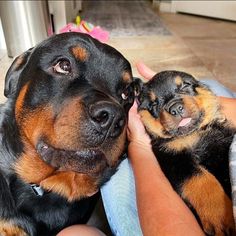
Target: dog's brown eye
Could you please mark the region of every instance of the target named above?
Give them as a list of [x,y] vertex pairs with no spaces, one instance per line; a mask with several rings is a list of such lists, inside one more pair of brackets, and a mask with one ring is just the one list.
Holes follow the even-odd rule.
[[59,73],[64,74],[69,74],[71,71],[71,66],[69,61],[65,60],[63,60],[59,61],[54,67],[54,70]]

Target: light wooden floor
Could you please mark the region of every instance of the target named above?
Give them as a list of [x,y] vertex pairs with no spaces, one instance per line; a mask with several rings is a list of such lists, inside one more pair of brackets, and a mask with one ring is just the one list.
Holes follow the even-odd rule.
[[182,39],[186,45],[193,53],[203,64],[207,70],[211,72],[215,79],[216,79],[228,87],[236,91],[236,22],[232,22],[207,18],[188,15],[182,14],[178,14],[162,13],[161,17],[163,21],[172,33],[177,36],[182,38]]
[[[228,87],[236,91],[236,23],[188,15],[165,13],[160,13],[161,19],[173,35],[169,36],[162,36],[122,37],[111,38],[108,44],[113,46],[124,54],[124,55],[132,64],[134,76],[138,76],[135,66],[136,61],[141,60],[157,72],[169,69],[182,70],[192,74],[198,78],[207,78],[216,79]],[[5,73],[10,65],[12,60],[8,58],[5,51],[0,51],[0,102],[4,102],[3,90]]]
[[[199,79],[206,78],[216,79],[236,92],[236,22],[232,22],[195,16],[182,14],[164,13],[158,13],[166,26],[172,32],[173,36],[163,36],[127,38],[123,39],[119,38],[112,39],[110,43],[124,54],[129,59],[133,66],[135,65],[135,61],[139,60],[143,61],[154,70],[159,71],[169,69],[183,70],[194,75]],[[136,71],[134,66],[134,74],[137,75]]]

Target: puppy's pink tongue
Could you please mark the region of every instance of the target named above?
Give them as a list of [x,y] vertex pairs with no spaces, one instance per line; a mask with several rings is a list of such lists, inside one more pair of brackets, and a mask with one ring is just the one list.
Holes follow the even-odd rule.
[[183,118],[180,122],[178,126],[179,127],[183,127],[190,123],[192,119],[193,118],[187,117],[189,118]]

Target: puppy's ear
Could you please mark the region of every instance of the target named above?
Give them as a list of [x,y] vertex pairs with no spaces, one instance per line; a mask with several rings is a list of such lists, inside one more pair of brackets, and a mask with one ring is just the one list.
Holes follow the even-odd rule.
[[134,77],[134,83],[133,81],[134,86],[134,90],[135,94],[136,97],[140,95],[143,85],[143,81],[139,78]]
[[19,79],[21,73],[27,63],[29,57],[33,48],[31,48],[19,56],[14,60],[12,64],[8,70],[5,78],[5,82],[4,93],[5,97],[9,98],[13,96],[14,96],[15,92],[16,92],[17,86]]

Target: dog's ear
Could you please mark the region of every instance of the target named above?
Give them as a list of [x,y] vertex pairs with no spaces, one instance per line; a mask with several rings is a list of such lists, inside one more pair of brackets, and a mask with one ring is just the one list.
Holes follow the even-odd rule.
[[12,97],[15,93],[17,88],[17,86],[19,79],[21,73],[27,63],[29,57],[33,48],[31,48],[19,56],[15,59],[10,67],[7,72],[5,79],[4,95],[8,98]]
[[140,93],[142,89],[143,85],[143,81],[139,78],[134,77],[134,81],[133,82],[134,86],[134,90],[136,98],[138,96],[139,96]]

